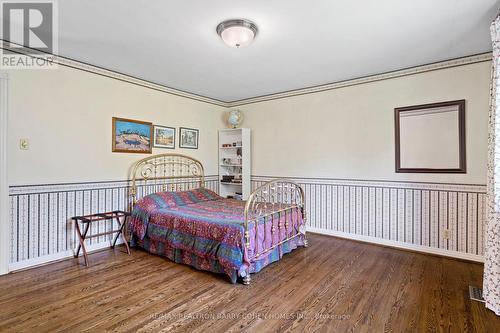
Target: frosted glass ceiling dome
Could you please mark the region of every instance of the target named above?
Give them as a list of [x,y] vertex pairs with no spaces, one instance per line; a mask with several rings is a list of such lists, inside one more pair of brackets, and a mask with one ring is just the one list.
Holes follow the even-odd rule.
[[224,42],[226,44],[231,47],[237,48],[244,47],[250,45],[255,38],[257,34],[258,30],[257,26],[252,22],[248,20],[244,19],[232,19],[220,23],[217,27],[216,30],[218,34]]

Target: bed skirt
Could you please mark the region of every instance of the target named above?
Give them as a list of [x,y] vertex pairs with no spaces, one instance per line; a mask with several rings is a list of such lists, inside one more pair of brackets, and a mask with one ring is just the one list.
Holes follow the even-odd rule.
[[[228,273],[222,266],[217,259],[205,258],[199,256],[188,251],[171,247],[167,242],[151,239],[147,235],[141,240],[134,235],[131,240],[131,245],[137,247],[141,247],[149,253],[165,257],[176,263],[185,264],[193,267],[197,269],[227,275],[230,279],[232,283],[236,283],[239,277],[245,277],[248,266],[244,264],[237,270]],[[270,264],[280,260],[284,254],[289,253],[300,246],[304,246],[304,235],[300,235],[276,247],[260,259],[251,262],[250,267],[250,273],[257,273],[265,267]]]

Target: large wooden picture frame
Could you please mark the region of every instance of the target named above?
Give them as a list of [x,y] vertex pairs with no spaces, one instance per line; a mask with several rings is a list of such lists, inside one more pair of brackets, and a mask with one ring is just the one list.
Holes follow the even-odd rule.
[[153,125],[151,122],[147,122],[123,118],[112,117],[112,152],[129,153],[139,153],[152,154]]
[[395,108],[395,172],[400,173],[466,173],[466,138],[465,115],[465,100],[443,102]]

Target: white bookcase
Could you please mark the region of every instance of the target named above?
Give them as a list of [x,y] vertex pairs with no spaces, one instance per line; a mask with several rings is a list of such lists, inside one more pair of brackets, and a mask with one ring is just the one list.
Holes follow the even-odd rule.
[[224,197],[231,196],[238,199],[247,200],[251,192],[251,184],[250,180],[251,170],[251,131],[247,128],[239,128],[237,129],[225,129],[219,130],[218,146],[219,154],[219,183],[220,195]]

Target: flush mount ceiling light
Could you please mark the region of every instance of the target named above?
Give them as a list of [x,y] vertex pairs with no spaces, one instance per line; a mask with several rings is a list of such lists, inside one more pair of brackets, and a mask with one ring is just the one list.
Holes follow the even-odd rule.
[[217,33],[221,38],[228,46],[238,48],[248,46],[253,41],[257,34],[258,30],[257,26],[252,22],[248,20],[244,19],[232,19],[220,23],[216,29]]

